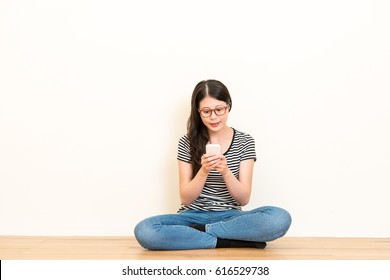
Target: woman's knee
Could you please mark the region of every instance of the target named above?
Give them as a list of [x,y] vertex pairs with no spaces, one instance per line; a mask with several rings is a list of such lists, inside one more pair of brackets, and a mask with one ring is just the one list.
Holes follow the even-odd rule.
[[274,233],[276,238],[278,238],[285,235],[290,227],[292,220],[290,213],[286,210],[282,208],[274,206],[264,206],[257,209],[268,217],[267,221],[270,231]]
[[282,208],[273,206],[272,209],[272,214],[275,225],[279,230],[281,236],[284,236],[287,232],[292,222],[292,218],[289,212],[286,210]]
[[155,242],[158,238],[158,233],[160,225],[154,221],[153,217],[152,217],[145,219],[138,223],[134,229],[134,234],[136,239],[141,246],[147,249],[153,249],[155,246]]

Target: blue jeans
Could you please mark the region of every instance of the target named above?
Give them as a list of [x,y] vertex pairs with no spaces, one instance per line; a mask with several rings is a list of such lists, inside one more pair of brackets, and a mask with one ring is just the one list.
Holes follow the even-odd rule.
[[[134,230],[135,236],[140,245],[147,249],[154,250],[172,250],[195,249],[202,249],[215,248],[217,243],[217,238],[249,241],[266,242],[274,240],[285,235],[291,224],[291,217],[289,213],[283,209],[271,206],[265,206],[249,211],[232,210],[218,211],[211,211],[189,210],[176,214],[169,214],[150,217],[138,223]],[[193,224],[205,225],[206,233],[190,227]]]

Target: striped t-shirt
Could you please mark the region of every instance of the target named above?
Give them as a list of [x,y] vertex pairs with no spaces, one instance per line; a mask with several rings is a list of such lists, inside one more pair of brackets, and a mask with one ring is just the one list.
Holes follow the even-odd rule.
[[[178,211],[181,212],[188,210],[221,211],[231,209],[241,209],[241,205],[230,195],[223,178],[219,172],[213,169],[209,174],[199,197],[189,206],[182,205]],[[249,134],[243,133],[233,129],[234,133],[232,142],[228,150],[224,155],[226,157],[228,166],[234,175],[238,178],[240,162],[245,160],[252,159],[256,160],[255,143],[253,138]],[[178,160],[190,163],[191,156],[190,155],[190,148],[188,136],[184,135],[179,141],[178,148]]]

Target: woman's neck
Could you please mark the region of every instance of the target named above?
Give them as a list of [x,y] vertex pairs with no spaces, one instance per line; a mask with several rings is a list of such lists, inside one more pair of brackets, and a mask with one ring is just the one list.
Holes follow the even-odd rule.
[[233,130],[233,129],[227,126],[225,126],[220,130],[215,132],[213,131],[209,132],[210,143],[220,143],[224,142],[228,140],[228,141],[232,138]]

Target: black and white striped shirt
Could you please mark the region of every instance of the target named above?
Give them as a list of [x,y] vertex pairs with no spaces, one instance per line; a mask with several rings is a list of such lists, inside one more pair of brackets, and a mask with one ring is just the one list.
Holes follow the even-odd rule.
[[[189,206],[182,205],[178,211],[181,212],[188,210],[219,211],[231,209],[241,209],[241,205],[230,195],[223,178],[216,170],[212,170],[209,174],[201,193],[197,199]],[[226,156],[228,167],[238,179],[240,162],[245,160],[252,159],[256,160],[255,143],[254,139],[248,134],[234,130],[233,140],[228,150],[224,154],[225,158]],[[188,136],[184,135],[179,141],[178,148],[178,160],[190,163],[191,156],[190,155],[190,148]]]

